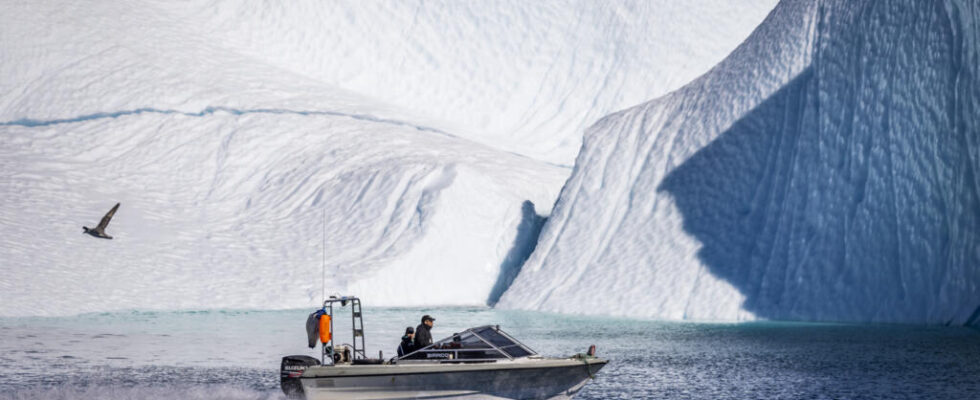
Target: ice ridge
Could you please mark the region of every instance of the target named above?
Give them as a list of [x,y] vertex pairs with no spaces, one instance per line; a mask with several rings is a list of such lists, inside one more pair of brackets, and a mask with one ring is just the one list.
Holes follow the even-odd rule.
[[335,116],[412,128],[417,130],[442,134],[448,136],[454,136],[440,129],[428,127],[397,120],[378,117],[366,114],[358,114],[321,110],[298,110],[265,108],[247,109],[224,107],[207,107],[198,112],[191,112],[169,109],[147,108],[130,109],[111,112],[100,112],[68,118],[46,119],[48,120],[25,118],[9,121],[0,122],[0,126],[10,126],[39,127],[70,123],[84,122],[93,120],[151,113],[168,115],[177,114],[192,117],[202,117],[221,112],[233,115],[258,114],[284,114],[308,116]]

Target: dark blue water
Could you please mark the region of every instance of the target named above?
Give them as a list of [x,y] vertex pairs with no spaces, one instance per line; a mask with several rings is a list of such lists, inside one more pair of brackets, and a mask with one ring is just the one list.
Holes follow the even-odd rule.
[[[392,355],[401,331],[424,313],[436,316],[435,336],[442,337],[474,325],[497,324],[545,356],[562,356],[584,351],[591,344],[597,344],[600,355],[612,361],[576,398],[585,399],[980,399],[980,330],[952,327],[875,326],[789,323],[704,324],[646,321],[462,308],[370,309],[365,312],[368,350]],[[256,399],[280,398],[277,367],[282,354],[316,354],[305,347],[305,310],[279,311],[215,311],[187,312],[126,312],[59,318],[0,318],[0,398],[109,398]]]

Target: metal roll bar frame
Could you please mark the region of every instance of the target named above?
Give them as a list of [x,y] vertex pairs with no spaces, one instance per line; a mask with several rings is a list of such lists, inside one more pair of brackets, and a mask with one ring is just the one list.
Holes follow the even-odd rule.
[[[324,301],[323,306],[324,314],[330,316],[330,341],[322,344],[321,365],[328,365],[327,360],[329,360],[329,365],[334,365],[335,346],[334,333],[334,304],[339,302],[341,308],[346,306],[349,302],[351,305],[352,339],[351,347],[353,347],[351,355],[352,360],[366,358],[366,351],[361,303],[359,298],[354,296],[330,296],[330,298]],[[358,345],[358,339],[360,339],[360,345]]]

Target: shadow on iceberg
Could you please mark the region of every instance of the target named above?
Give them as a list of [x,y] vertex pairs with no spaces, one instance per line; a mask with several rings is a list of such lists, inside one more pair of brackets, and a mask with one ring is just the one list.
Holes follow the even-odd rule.
[[963,30],[975,32],[974,16],[959,16],[929,1],[895,5],[874,2],[823,21],[812,65],[666,176],[657,189],[672,196],[684,219],[684,229],[703,244],[698,256],[712,273],[730,283],[745,296],[743,308],[763,318],[798,320],[870,321],[977,324],[980,299],[980,153],[977,132],[977,70],[974,50],[964,50]]
[[[816,129],[816,122],[812,111],[815,99],[809,88],[814,78],[812,70],[807,70],[665,177],[657,190],[670,193],[684,218],[683,229],[703,243],[698,255],[711,272],[736,287],[746,298],[743,308],[761,317],[779,319],[791,317],[811,319],[824,310],[841,307],[830,304],[815,304],[842,300],[827,296],[832,293],[811,293],[826,272],[852,282],[844,269],[846,259],[845,254],[828,250],[840,244],[826,241],[845,236],[838,216],[821,215],[818,200],[808,205],[810,184],[818,183],[813,163],[820,155],[803,132]],[[854,203],[847,193],[835,193],[842,207]],[[886,256],[882,263],[892,265],[896,262]],[[874,293],[870,290],[863,293],[850,293],[851,297]],[[894,230],[893,226],[882,226],[884,230]],[[794,171],[806,165],[807,171]],[[882,246],[891,245],[884,240]]]
[[487,301],[488,306],[494,306],[511,285],[520,272],[524,264],[533,252],[536,246],[542,228],[547,218],[536,213],[534,203],[526,199],[522,204],[522,217],[517,229],[517,234],[512,247],[501,264],[498,278],[491,291]]

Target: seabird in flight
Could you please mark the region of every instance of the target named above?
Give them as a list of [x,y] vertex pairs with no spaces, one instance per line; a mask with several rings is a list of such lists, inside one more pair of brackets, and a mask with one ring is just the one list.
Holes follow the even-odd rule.
[[102,219],[97,227],[93,229],[83,226],[83,232],[98,238],[108,239],[112,239],[112,236],[106,235],[104,231],[114,214],[120,206],[120,203],[117,203]]

